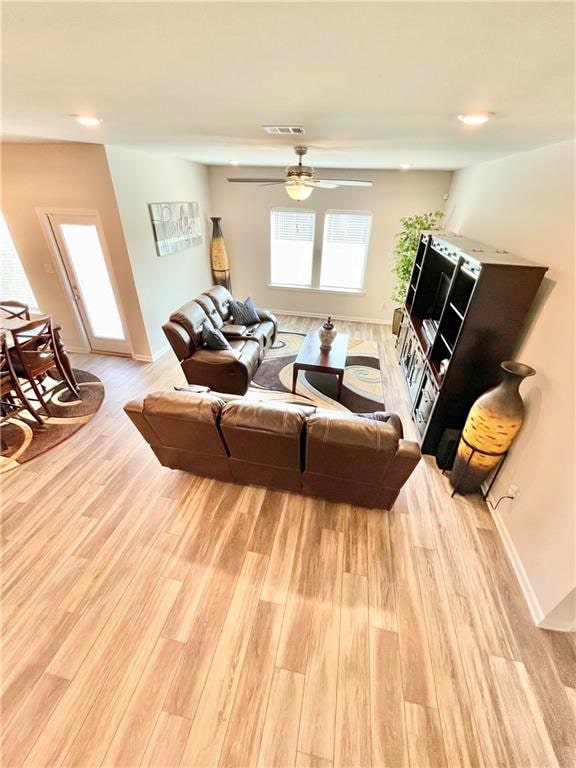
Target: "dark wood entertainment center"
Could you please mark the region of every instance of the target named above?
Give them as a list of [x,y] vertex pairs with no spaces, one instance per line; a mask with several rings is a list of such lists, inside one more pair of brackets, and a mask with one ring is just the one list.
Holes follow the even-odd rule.
[[423,453],[435,455],[446,430],[461,430],[471,406],[480,394],[500,382],[500,362],[513,357],[524,322],[547,268],[458,235],[423,231],[420,239],[396,344],[396,350],[412,403],[412,415],[420,436]]

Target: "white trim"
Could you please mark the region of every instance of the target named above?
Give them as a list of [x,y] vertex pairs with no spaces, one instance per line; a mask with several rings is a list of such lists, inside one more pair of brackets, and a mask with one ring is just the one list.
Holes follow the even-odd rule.
[[544,620],[538,623],[538,628],[545,629],[555,631],[572,633],[576,631],[576,623],[568,624],[570,623],[561,623],[548,622]]
[[89,347],[83,347],[70,345],[66,344],[65,347],[66,352],[69,352],[79,354],[91,354],[92,352]]
[[151,355],[145,355],[133,354],[132,357],[133,359],[138,361],[147,363],[151,363],[155,362],[165,355],[166,353],[170,351],[170,346],[166,345],[159,350],[155,352]]
[[541,628],[555,631],[570,632],[576,631],[576,624],[548,621],[545,618],[545,614],[529,579],[523,564],[500,512],[496,509],[492,509],[491,514],[508,558],[516,577],[535,625]]
[[367,293],[363,290],[351,289],[348,290],[344,289],[331,289],[319,288],[308,286],[299,286],[275,284],[269,283],[267,287],[274,290],[301,291],[323,294],[332,294],[354,296],[364,297]]
[[[391,326],[392,322],[379,318],[372,318],[340,315],[331,313],[331,318],[339,320],[353,322],[371,323],[373,324]],[[281,309],[269,309],[275,314],[290,316],[298,316],[316,318],[326,318],[327,313],[316,313],[301,311],[293,311]]]
[[501,515],[497,509],[493,509],[491,513],[501,540],[513,570],[518,581],[535,624],[539,625],[544,618],[544,614],[537,597],[533,589],[517,551],[509,532]]

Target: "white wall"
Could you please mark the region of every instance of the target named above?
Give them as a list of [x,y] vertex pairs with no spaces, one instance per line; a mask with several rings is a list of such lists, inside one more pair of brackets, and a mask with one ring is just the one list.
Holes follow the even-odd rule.
[[[210,233],[207,220],[210,210],[210,198],[207,170],[205,166],[165,155],[156,155],[107,145],[106,151],[127,247],[141,305],[152,357],[158,357],[168,346],[162,328],[172,312],[213,284],[209,261],[209,243]],[[151,202],[182,202],[198,201],[203,224],[203,244],[163,257],[157,256],[148,206]]]
[[455,174],[447,207],[447,228],[546,265],[549,269],[517,358],[537,369],[537,375],[523,383],[522,390],[527,409],[526,421],[492,493],[494,499],[504,495],[511,484],[519,485],[520,495],[513,501],[504,500],[494,515],[536,620],[546,625],[564,629],[576,625],[576,598],[566,598],[576,585],[574,473],[576,468],[574,445],[575,414],[574,343],[574,264],[575,258],[574,205],[574,142],[565,142],[465,169]]
[[[315,190],[310,198],[301,204],[290,200],[282,186],[269,186],[230,184],[225,180],[229,176],[279,177],[284,169],[255,167],[211,167],[209,171],[213,215],[222,216],[222,227],[230,258],[232,286],[235,294],[242,298],[252,295],[258,305],[280,311],[328,314],[343,317],[360,318],[390,322],[394,305],[391,299],[394,283],[390,256],[395,234],[399,231],[401,217],[445,208],[444,197],[450,186],[452,173],[441,171],[325,171],[325,177],[371,179],[375,186],[367,189],[340,188],[335,190]],[[365,280],[365,295],[337,294],[314,291],[269,288],[270,212],[271,207],[294,205],[317,211],[315,249],[321,249],[323,214],[328,209],[373,211],[372,233]]]
[[71,349],[88,351],[88,341],[67,285],[60,276],[50,244],[43,230],[39,209],[86,210],[98,210],[101,220],[126,320],[134,354],[142,356],[149,354],[149,347],[129,260],[105,152],[101,145],[78,143],[26,143],[2,144],[2,206],[9,229],[41,310],[54,316],[55,321],[61,325],[64,343]]

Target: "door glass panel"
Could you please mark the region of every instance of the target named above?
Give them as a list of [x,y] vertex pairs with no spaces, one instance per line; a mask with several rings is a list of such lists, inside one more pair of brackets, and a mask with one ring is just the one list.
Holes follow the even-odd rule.
[[77,287],[94,336],[112,339],[125,339],[118,309],[97,230],[96,225],[61,224],[60,229],[78,282]]

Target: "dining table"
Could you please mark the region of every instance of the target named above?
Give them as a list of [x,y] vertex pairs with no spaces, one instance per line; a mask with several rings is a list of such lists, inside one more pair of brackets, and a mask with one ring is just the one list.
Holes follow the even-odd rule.
[[[0,331],[4,332],[6,336],[6,343],[8,348],[14,347],[12,332],[20,330],[30,323],[37,320],[47,320],[50,315],[35,315],[30,319],[15,317],[7,317],[0,313]],[[79,386],[77,381],[67,352],[61,338],[61,326],[53,325],[54,337],[58,356],[67,375],[74,387],[75,393],[79,397]]]

